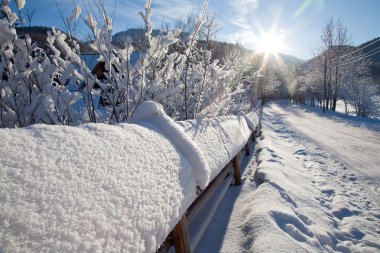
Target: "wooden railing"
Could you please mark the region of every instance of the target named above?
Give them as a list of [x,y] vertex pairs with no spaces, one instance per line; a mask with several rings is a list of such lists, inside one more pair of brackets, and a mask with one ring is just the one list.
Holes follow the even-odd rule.
[[257,127],[256,131],[253,131],[245,146],[221,171],[210,183],[206,188],[190,206],[185,214],[177,224],[173,230],[168,236],[165,241],[162,245],[156,252],[166,252],[174,245],[176,253],[191,253],[190,237],[189,235],[188,224],[199,211],[210,199],[210,198],[218,187],[221,186],[228,176],[233,173],[234,178],[235,186],[241,185],[241,181],[240,166],[242,159],[240,159],[241,155],[246,154],[244,155],[249,156],[251,152],[250,149],[250,142],[255,142],[257,134],[259,130],[259,127]]

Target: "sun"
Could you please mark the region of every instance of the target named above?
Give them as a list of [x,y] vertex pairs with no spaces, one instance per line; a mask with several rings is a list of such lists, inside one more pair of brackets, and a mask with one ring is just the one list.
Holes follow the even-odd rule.
[[278,34],[272,31],[268,33],[263,32],[259,38],[257,44],[257,50],[266,54],[276,54],[282,51],[285,47],[283,35],[282,34]]

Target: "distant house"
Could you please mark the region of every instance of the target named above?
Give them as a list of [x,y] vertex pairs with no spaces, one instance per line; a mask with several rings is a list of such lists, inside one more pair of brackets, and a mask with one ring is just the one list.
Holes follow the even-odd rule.
[[[99,80],[103,80],[105,78],[104,74],[106,70],[105,69],[105,63],[99,60],[101,55],[97,53],[85,53],[80,55],[80,58],[86,65],[91,71],[92,74],[96,75]],[[95,110],[102,110],[107,104],[106,99],[102,96],[102,92],[99,86],[95,84],[93,92],[93,98]],[[130,56],[130,62],[133,66],[136,64],[139,58],[140,54],[139,52],[132,52]],[[69,83],[67,88],[71,91],[80,91],[80,86],[76,85],[78,84]],[[73,106],[79,110],[85,106],[84,101],[79,101]],[[85,87],[86,83],[82,83],[82,89]],[[77,70],[79,70],[81,66],[77,66]]]
[[[99,70],[100,68],[101,63],[97,60],[100,58],[100,54],[92,53],[85,53],[87,54],[82,54],[80,55],[80,59],[86,64],[93,74],[99,76],[100,72]],[[68,89],[71,91],[79,91],[79,87],[77,84],[71,83],[67,83],[69,84],[66,84]],[[76,66],[77,71],[79,72],[80,70],[80,66]]]
[[[80,55],[80,59],[86,64],[93,74],[94,74],[98,76],[98,74],[93,70],[100,69],[99,65],[102,63],[98,61],[100,57],[100,54],[92,53],[85,53],[87,54],[82,54]],[[96,87],[92,92],[92,96],[94,108],[98,113],[102,113],[101,96],[100,88],[98,86],[96,90]],[[66,86],[70,92],[80,92],[86,85],[84,81],[81,85],[80,85],[70,82],[66,84]],[[71,107],[75,110],[79,111],[83,110],[86,106],[86,101],[82,100],[79,100]],[[78,71],[80,70],[80,66],[75,66]],[[83,98],[86,99],[86,97]]]
[[98,60],[100,56],[100,54],[94,53],[85,53],[87,54],[82,54],[80,55],[80,59],[86,64],[91,71],[93,71],[99,63]]

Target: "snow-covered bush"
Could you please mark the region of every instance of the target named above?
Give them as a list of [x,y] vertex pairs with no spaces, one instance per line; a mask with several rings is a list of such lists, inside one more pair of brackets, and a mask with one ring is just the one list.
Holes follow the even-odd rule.
[[[5,3],[2,10],[8,16],[0,21],[0,40],[1,52],[0,69],[2,74],[0,104],[0,127],[22,127],[36,123],[57,124],[78,124],[88,122],[98,122],[115,123],[128,121],[137,109],[144,101],[151,100],[161,103],[168,114],[175,119],[186,119],[227,114],[231,105],[231,95],[234,90],[241,90],[241,62],[238,54],[231,53],[223,60],[212,59],[212,54],[208,47],[197,45],[200,30],[203,23],[207,4],[206,0],[203,10],[194,23],[192,31],[186,39],[180,40],[181,29],[175,28],[156,36],[152,35],[153,25],[150,19],[152,13],[151,0],[145,3],[145,11],[139,13],[145,24],[145,34],[144,43],[137,48],[133,47],[131,38],[126,37],[122,47],[112,45],[112,34],[113,28],[112,19],[102,10],[99,16],[102,20],[93,18],[94,13],[87,13],[84,21],[92,33],[92,40],[89,45],[92,50],[100,56],[98,60],[104,64],[102,76],[96,76],[80,57],[80,46],[73,37],[73,23],[82,15],[79,6],[75,6],[71,15],[64,20],[68,29],[67,33],[54,29],[48,33],[47,42],[48,50],[44,50],[32,43],[30,37],[20,38],[12,26],[18,18]],[[98,111],[94,98],[97,93],[102,97],[102,113]],[[81,99],[82,109],[72,106]],[[73,93],[68,90],[69,85],[77,87]],[[137,63],[131,60],[133,54],[138,56]]]
[[[79,94],[70,92],[66,89],[65,84],[71,77],[67,74],[67,70],[70,66],[67,62],[58,57],[48,57],[45,51],[32,42],[28,35],[23,38],[17,37],[16,30],[12,27],[17,19],[17,15],[12,12],[5,1],[3,11],[8,16],[0,20],[0,110],[0,127],[22,127],[36,123],[57,124],[70,124],[76,117],[76,113],[69,107],[80,98]],[[19,8],[24,6],[20,3]]]

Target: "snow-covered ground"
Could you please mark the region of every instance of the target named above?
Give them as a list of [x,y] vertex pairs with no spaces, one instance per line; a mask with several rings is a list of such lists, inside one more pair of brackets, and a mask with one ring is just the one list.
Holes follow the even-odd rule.
[[380,121],[368,120],[331,113],[324,115],[307,107],[292,105],[285,101],[268,103],[264,109],[262,117],[262,134],[256,147],[257,162],[252,159],[244,170],[242,187],[238,188],[234,187],[229,190],[202,240],[198,245],[196,252],[349,252],[380,252],[379,167],[380,161]]
[[[345,114],[345,106],[343,101],[342,100],[338,100],[336,106],[336,112],[338,112],[344,114]],[[347,105],[348,113],[348,114],[353,116],[357,115],[355,113],[355,107],[350,104]]]
[[288,123],[320,145],[322,149],[330,151],[335,156],[337,160],[343,163],[358,175],[358,180],[378,202],[380,195],[380,173],[379,164],[380,160],[379,156],[380,152],[380,120],[363,119],[359,117],[350,117],[330,112],[325,116],[318,109],[312,110],[308,107],[302,107],[302,110],[294,106],[287,106],[285,103],[280,105],[273,105],[280,115],[285,118]]

